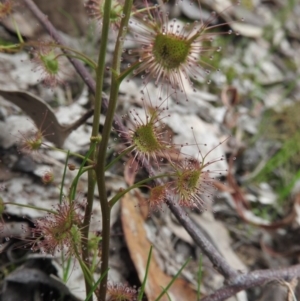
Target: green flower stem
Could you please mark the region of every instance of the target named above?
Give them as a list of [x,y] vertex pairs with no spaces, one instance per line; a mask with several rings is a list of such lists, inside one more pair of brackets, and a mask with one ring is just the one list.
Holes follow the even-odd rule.
[[9,45],[0,45],[0,51],[4,50],[9,51],[10,51],[11,54],[13,51],[17,52],[21,50],[22,49],[24,45],[20,44],[13,44]]
[[76,190],[79,179],[82,174],[91,168],[91,166],[89,166],[85,167],[88,157],[90,157],[93,153],[96,147],[96,146],[95,142],[92,142],[90,148],[88,152],[84,158],[78,171],[78,172],[71,185],[69,195],[69,200],[74,200],[76,195]]
[[115,163],[119,161],[122,157],[130,152],[134,149],[134,146],[130,147],[128,149],[124,151],[118,156],[107,165],[105,167],[105,171],[109,170]]
[[[64,50],[68,50],[68,51],[73,53],[78,56],[77,58],[88,64],[94,68],[95,70],[97,66],[97,63],[92,59],[83,53],[72,48],[64,45],[60,45],[53,43],[53,45],[50,44],[50,46],[53,46],[53,48],[59,48]],[[68,52],[67,55],[68,57],[72,57]],[[37,45],[39,44],[37,43],[36,43]],[[35,44],[34,42],[33,45]]]
[[191,259],[192,258],[188,258],[179,270],[171,280],[168,285],[164,288],[163,289],[163,290],[159,296],[155,299],[155,301],[159,301],[165,293],[166,295],[169,289],[178,277],[182,271],[184,269]]
[[136,62],[129,67],[120,74],[118,78],[120,82],[134,70],[142,63],[138,61],[139,62]]
[[144,279],[141,286],[139,290],[138,299],[136,300],[140,301],[142,300],[144,293],[146,285],[146,284],[148,277],[151,260],[153,247],[152,245],[151,245],[148,256],[146,267],[145,276],[144,274]]
[[[105,66],[105,60],[107,48],[109,29],[111,4],[112,0],[106,0],[104,7],[104,13],[102,31],[101,42],[98,59],[98,63],[96,71],[96,82],[95,101],[93,122],[92,131],[92,137],[98,137],[99,133],[99,127],[100,117],[102,102],[102,97],[104,76]],[[90,171],[88,174],[88,191],[87,208],[85,214],[84,222],[88,225],[90,224],[91,215],[91,211],[93,206],[95,182],[94,172]],[[87,296],[91,287],[89,283],[89,279],[85,279]],[[93,151],[89,158],[94,161],[96,155],[96,151]],[[102,217],[104,221],[107,212],[101,206],[102,210]],[[100,193],[101,204],[107,200],[101,199],[101,195]],[[104,281],[106,285],[107,280],[107,273],[104,277],[106,280]],[[105,290],[103,301],[105,301],[106,290]],[[86,240],[88,239],[88,234],[86,231],[85,235],[87,235]],[[101,268],[101,274],[105,273]],[[88,250],[83,254],[88,254]],[[83,257],[83,261],[88,259]],[[108,223],[110,222],[108,218]],[[108,263],[105,265],[108,266]],[[98,185],[99,187],[99,180]],[[110,215],[110,213],[107,214]]]
[[[99,147],[97,164],[95,169],[97,177],[97,181],[102,215],[102,254],[101,275],[108,271],[110,231],[110,207],[107,199],[105,179],[105,168],[106,154],[109,138],[111,131],[115,110],[117,103],[120,82],[118,78],[120,71],[120,61],[122,53],[123,39],[126,32],[130,15],[133,0],[126,0],[124,6],[123,13],[124,17],[121,22],[114,53],[112,67],[113,72],[112,77],[110,96],[104,127],[103,126],[102,140]],[[100,284],[100,289],[98,297],[100,301],[105,301],[107,288],[107,273]],[[104,18],[103,23],[109,19],[110,13],[109,9],[111,5],[111,0],[106,0],[104,8]],[[98,69],[100,65],[98,64]]]
[[65,178],[66,176],[67,166],[69,158],[69,150],[66,155],[66,156],[63,172],[61,184],[59,197],[59,204],[63,204],[62,203],[64,196],[64,192],[63,194],[64,188]]
[[[94,196],[95,184],[96,184],[95,177],[95,173],[93,169],[93,165],[89,166],[83,166],[90,160],[89,157],[94,159],[94,155],[96,147],[97,141],[91,140],[90,149],[86,155],[83,159],[77,175],[73,181],[70,189],[70,193],[71,199],[74,199],[75,197],[77,185],[80,177],[84,172],[88,171],[88,181],[87,204],[85,209],[83,225],[82,226],[82,238],[81,242],[82,254],[82,261],[85,262],[84,267],[81,263],[81,268],[85,268],[91,273],[90,267],[88,247],[88,239],[90,223],[92,212]],[[82,269],[84,276],[86,292],[87,296],[91,290],[93,285],[84,270]]]
[[[94,279],[89,268],[86,264],[81,258],[78,250],[76,246],[76,244],[74,244],[74,250],[75,256],[79,263],[82,271],[84,275],[85,282],[89,284],[89,287],[93,288]],[[86,292],[86,295],[90,294],[88,293],[90,292]]]
[[[91,68],[95,70],[97,69],[97,65],[94,61],[83,55],[79,52],[77,52],[77,53],[73,55],[69,54],[65,55],[64,54],[60,55],[57,56],[58,59],[60,56],[68,56],[70,58],[74,58],[82,61],[86,64],[90,66]],[[75,52],[77,51],[72,51]]]
[[[85,158],[86,157],[77,153],[74,153],[68,150],[61,149],[56,147],[51,147],[53,146],[49,147],[52,150],[62,152],[67,154],[68,152],[70,157],[71,156],[79,158],[83,160],[87,159]],[[94,161],[90,159],[85,160],[90,164],[94,164]]]
[[15,205],[15,206],[28,208],[40,211],[43,211],[54,214],[57,214],[57,212],[52,210],[36,206],[22,204],[18,203],[10,202],[4,202],[4,205]]
[[95,169],[94,168],[94,166],[92,165],[88,165],[90,166],[86,166],[81,169],[81,175],[87,171]]
[[[131,16],[133,16],[146,12],[144,11],[148,12],[148,11],[153,9],[153,10],[157,9],[157,6],[148,7],[148,5],[146,8],[138,9],[137,11],[133,12],[132,12]],[[160,5],[159,5],[160,7],[162,6]]]
[[138,182],[131,186],[126,189],[123,190],[116,194],[109,202],[109,207],[112,208],[116,203],[116,202],[120,200],[120,198],[133,189],[142,187],[143,185],[144,184],[150,181],[152,181],[159,178],[169,177],[171,175],[167,174],[161,174],[163,175],[154,176],[156,177],[147,178],[139,182]]
[[[82,259],[85,263],[88,269],[91,271],[91,264],[89,258],[88,238],[89,234],[90,224],[92,214],[94,195],[95,185],[96,183],[95,178],[95,174],[94,170],[88,170],[88,185],[87,200],[87,204],[85,208],[84,218],[82,226],[82,239],[81,243],[82,253]],[[85,280],[86,294],[88,295],[92,288],[91,284],[85,276]],[[90,301],[94,298],[91,297]]]
[[101,282],[103,278],[107,274],[108,270],[106,273],[101,275],[97,281],[95,283],[92,288],[92,291],[89,293],[84,301],[91,301],[91,299],[93,292],[95,292],[96,289]]
[[18,24],[17,26],[17,22],[16,22],[14,17],[12,17],[13,22],[16,32],[18,38],[20,43],[23,44],[24,44],[24,41],[19,29]]
[[98,136],[99,130],[100,115],[101,111],[102,99],[103,84],[105,67],[105,60],[107,49],[108,38],[110,21],[109,16],[110,16],[111,4],[112,0],[105,0],[104,11],[103,23],[102,31],[101,42],[98,59],[98,64],[96,72],[96,83],[95,100],[94,115],[92,131],[92,136],[94,137]]

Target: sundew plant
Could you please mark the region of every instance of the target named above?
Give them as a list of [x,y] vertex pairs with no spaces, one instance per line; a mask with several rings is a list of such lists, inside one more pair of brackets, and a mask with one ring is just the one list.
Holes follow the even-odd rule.
[[[97,61],[65,45],[55,29],[31,0],[23,0],[24,4],[28,6],[49,32],[52,39],[47,41],[24,42],[19,32],[17,22],[16,27],[20,42],[16,45],[3,47],[5,51],[16,50],[29,45],[35,71],[41,73],[43,83],[50,88],[64,83],[61,77],[64,73],[61,57],[69,58],[77,71],[94,95],[93,119],[89,150],[85,155],[68,152],[68,156],[75,156],[82,160],[79,167],[66,163],[67,168],[78,171],[71,185],[68,189],[69,193],[50,210],[46,216],[36,221],[33,231],[35,239],[32,244],[32,250],[54,255],[59,252],[77,259],[84,275],[87,300],[94,294],[99,301],[110,300],[137,300],[138,291],[123,284],[108,284],[109,260],[110,222],[112,208],[127,192],[142,187],[148,189],[148,205],[151,212],[158,210],[166,203],[171,208],[206,210],[209,201],[213,197],[215,188],[214,184],[219,174],[213,164],[226,158],[208,159],[215,148],[203,153],[197,141],[202,141],[200,137],[195,137],[195,143],[190,145],[174,143],[164,121],[169,117],[169,105],[178,103],[188,106],[189,94],[186,90],[202,89],[198,79],[205,79],[204,83],[210,83],[206,76],[212,72],[217,72],[217,67],[207,63],[214,53],[221,51],[219,47],[212,45],[214,37],[219,34],[226,35],[233,33],[228,23],[217,23],[219,17],[214,13],[204,21],[201,15],[193,24],[170,18],[167,5],[160,2],[156,4],[146,1],[135,5],[132,0],[90,0],[85,3],[89,16],[96,18],[99,22],[101,30],[96,32],[101,38]],[[108,198],[105,175],[117,162],[125,162],[132,168],[134,173],[147,174],[145,178],[120,191],[113,198]],[[140,88],[143,114],[132,108],[122,119],[115,115],[119,97],[119,88],[125,80],[135,80],[136,76],[141,84]],[[96,248],[90,248],[90,227],[93,205],[96,200],[101,208],[102,220],[101,244],[96,244]],[[43,130],[39,131],[28,139],[24,137],[22,143],[26,151],[37,151],[42,144],[45,148]],[[8,17],[16,4],[11,0],[7,0],[0,4],[0,18]],[[87,191],[78,193],[77,184],[80,177],[87,172],[88,177]],[[115,37],[112,61],[106,64],[108,41],[110,35]],[[107,98],[103,96],[103,87],[104,77],[109,72],[111,77],[110,88]],[[114,158],[108,157],[111,136],[117,137],[117,147]],[[49,170],[43,177],[45,185],[53,181],[53,176]],[[147,86],[153,83],[157,87],[155,95],[151,95]],[[105,113],[105,121],[102,128],[99,123],[101,110]],[[187,214],[182,209],[176,218],[187,220]],[[196,156],[189,155],[186,151],[187,147],[194,148]],[[123,44],[128,41],[136,47],[126,48]],[[202,12],[200,3],[187,3],[183,5],[196,5]],[[86,67],[95,72],[95,79],[90,75]],[[86,196],[86,202],[79,200],[83,192]],[[99,260],[95,267],[93,259],[98,254]],[[100,199],[94,197],[96,188]],[[227,11],[239,3],[228,6]],[[100,278],[95,273],[96,267],[100,274]]]
[[[172,202],[184,207],[195,208],[202,210],[206,208],[205,199],[213,195],[213,184],[215,173],[212,166],[216,161],[207,161],[207,154],[202,153],[196,142],[194,146],[198,152],[198,157],[193,157],[184,153],[184,140],[181,145],[174,144],[164,125],[164,119],[168,117],[169,101],[173,96],[177,102],[188,101],[185,85],[193,86],[198,78],[210,73],[212,66],[204,62],[203,57],[221,49],[209,46],[216,34],[231,34],[231,30],[224,32],[216,32],[222,25],[211,25],[217,20],[214,12],[207,21],[200,19],[190,24],[185,24],[178,20],[170,20],[164,4],[154,4],[146,2],[143,8],[135,9],[132,0],[120,1],[103,0],[86,1],[87,13],[101,22],[101,41],[97,63],[75,50],[67,47],[54,37],[54,41],[31,42],[31,54],[35,72],[41,72],[42,83],[51,88],[63,83],[60,76],[65,72],[60,62],[61,56],[75,57],[92,67],[96,72],[95,86],[91,87],[95,95],[95,100],[90,148],[85,156],[69,153],[83,159],[82,164],[69,190],[69,195],[43,218],[36,221],[33,233],[37,240],[33,242],[32,250],[54,255],[58,252],[62,252],[66,255],[75,257],[79,262],[84,276],[87,295],[94,291],[98,300],[106,300],[106,296],[117,295],[111,300],[135,300],[136,291],[125,287],[121,284],[116,286],[107,284],[109,265],[110,213],[113,206],[129,191],[141,187],[147,187],[149,191],[148,205],[153,210],[159,210],[165,202]],[[120,120],[114,119],[118,100],[119,88],[123,80],[139,76],[143,79],[141,88],[144,116],[140,116],[134,109],[129,112],[131,119],[131,126],[125,128]],[[121,191],[109,200],[106,191],[105,174],[113,165],[122,160],[129,161],[137,174],[142,167],[149,173],[148,177]],[[95,189],[98,189],[102,215],[101,256],[98,261],[101,266],[101,281],[95,286],[98,279],[94,278],[91,259],[98,250],[91,250],[88,246],[90,237],[89,232]],[[22,139],[23,150],[37,152],[43,143],[43,132],[39,130],[31,137]],[[79,208],[77,197],[77,188],[78,178],[84,173],[88,173],[88,186],[86,203]],[[117,134],[120,142],[124,147],[112,162],[107,163],[107,150],[109,146],[109,139],[112,133]],[[111,65],[105,65],[108,37],[112,30],[115,35],[115,48]],[[102,98],[104,73],[107,68],[111,72],[111,82],[108,103],[104,104]],[[16,4],[12,1],[5,1],[0,5],[1,17],[8,17]],[[103,106],[106,110],[106,117],[103,129],[99,132],[100,111]],[[157,86],[158,94],[150,96],[146,85],[152,82]],[[124,43],[127,39],[135,42],[136,47],[132,49],[124,49]],[[54,181],[51,172],[47,172],[42,179],[45,184]],[[122,57],[126,55],[132,62],[124,68],[121,64]],[[16,23],[16,30],[19,36],[20,44],[13,47],[21,47],[25,45]],[[35,6],[29,1],[24,1],[34,10]]]

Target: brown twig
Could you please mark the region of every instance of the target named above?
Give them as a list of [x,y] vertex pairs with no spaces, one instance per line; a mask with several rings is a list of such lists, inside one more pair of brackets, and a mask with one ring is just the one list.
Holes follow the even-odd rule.
[[[48,33],[58,44],[66,46],[66,45],[58,32],[51,22],[48,20],[48,16],[43,13],[32,0],[23,0],[27,6],[34,15],[44,27]],[[74,58],[70,55],[69,51],[62,49],[62,50],[66,55],[67,53],[67,57],[78,73],[89,88],[93,91],[95,91],[96,84],[93,78],[89,72],[84,66],[81,62]]]
[[214,293],[208,296],[200,300],[202,301],[219,301],[224,300],[236,294],[241,291],[255,286],[259,286],[271,281],[276,280],[281,280],[290,281],[293,279],[300,277],[300,264],[285,268],[283,268],[274,270],[270,269],[266,270],[258,270],[245,274],[241,274],[235,278],[231,284],[222,288],[218,290]]

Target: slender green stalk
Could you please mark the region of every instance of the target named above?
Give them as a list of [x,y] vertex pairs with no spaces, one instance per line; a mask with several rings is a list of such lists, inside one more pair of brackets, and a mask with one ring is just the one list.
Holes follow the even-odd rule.
[[151,260],[153,246],[151,244],[150,250],[148,256],[147,262],[146,269],[143,282],[142,283],[141,287],[139,291],[138,297],[138,301],[141,301],[143,297],[146,285],[146,282],[148,278],[149,269]]
[[90,167],[84,167],[89,158],[93,153],[95,149],[96,146],[94,142],[90,147],[90,149],[87,154],[84,158],[81,164],[77,174],[73,181],[71,185],[69,194],[69,198],[71,201],[75,199],[76,194],[76,190],[79,179],[82,174],[87,170],[89,170]]
[[[81,242],[82,256],[82,260],[85,264],[85,267],[90,270],[89,256],[88,247],[88,238],[90,222],[91,217],[92,213],[94,194],[95,186],[96,181],[95,180],[94,170],[88,169],[91,167],[84,167],[89,158],[94,158],[94,154],[96,146],[96,142],[91,141],[90,149],[86,155],[83,159],[77,175],[73,181],[70,190],[70,199],[75,199],[77,185],[80,177],[87,169],[88,171],[88,181],[87,204],[85,210],[84,219],[82,227],[82,238]],[[86,294],[90,294],[89,293],[92,287],[92,284],[88,278],[84,276],[85,282]],[[86,275],[84,272],[83,270],[84,275]]]
[[70,153],[71,152],[67,151],[67,154],[65,162],[63,174],[61,183],[60,192],[59,202],[61,205],[63,198],[63,190],[65,178],[66,174],[67,166],[69,158]]
[[[94,114],[93,121],[91,142],[98,137],[99,133],[99,127],[100,117],[102,102],[102,96],[104,76],[105,66],[105,61],[108,39],[110,19],[110,15],[111,5],[112,0],[106,0],[104,7],[104,14],[101,40],[101,44],[99,52],[98,61],[96,72],[96,88],[95,97]],[[88,192],[87,205],[84,220],[85,225],[88,229],[90,222],[92,209],[93,205],[94,197],[95,182],[96,182],[93,171],[88,171]],[[89,279],[85,279],[86,288],[87,296],[90,292],[91,288],[89,281]],[[83,246],[87,249],[83,251],[83,260],[88,261],[88,254],[87,245]],[[93,151],[90,156],[90,160],[94,160],[96,156],[96,151]],[[103,220],[107,214],[107,210],[103,210],[102,206],[101,204]],[[83,241],[88,239],[88,231],[85,231]],[[103,277],[105,278],[105,284],[107,281],[107,274]],[[101,275],[104,274],[103,270],[101,270]],[[101,203],[106,202],[105,198]],[[105,272],[107,273],[107,267]],[[108,217],[110,214],[108,212]],[[105,291],[104,296],[105,296],[106,292]]]
[[163,296],[165,293],[166,295],[169,289],[173,284],[180,274],[185,267],[189,262],[191,259],[192,258],[188,258],[179,270],[171,280],[168,285],[164,288],[163,289],[163,290],[159,296],[155,299],[155,301],[159,301]]
[[139,62],[137,62],[133,64],[128,68],[122,72],[119,76],[119,80],[121,81],[127,76],[141,64],[141,62],[137,61]]
[[12,202],[4,202],[4,205],[13,205],[15,206],[28,208],[32,209],[46,212],[54,214],[57,214],[57,212],[52,210],[41,207],[29,205],[16,203]]
[[92,137],[98,137],[100,117],[102,101],[102,96],[104,76],[105,66],[105,60],[107,49],[108,38],[109,28],[110,18],[109,20],[110,14],[111,4],[112,0],[105,0],[104,11],[103,23],[102,31],[101,42],[98,59],[98,63],[96,73],[96,85],[95,98],[94,115],[92,131]]
[[203,257],[201,253],[200,255],[199,262],[199,266],[197,274],[197,301],[201,300],[200,299],[201,293],[201,286],[203,274]]
[[66,150],[59,148],[51,146],[49,146],[50,149],[56,151],[57,151],[68,154],[68,157],[71,156],[79,158],[85,160],[89,163],[92,164],[94,163],[93,160],[88,159],[84,158],[86,157],[77,153],[72,152],[68,150]]
[[[63,251],[61,255],[62,263],[62,271],[63,269],[62,281],[65,283],[67,283],[69,275],[71,268],[71,263],[72,259],[70,256],[66,261],[65,259],[65,255]],[[67,262],[65,266],[65,261]]]
[[[93,276],[90,270],[83,260],[81,258],[78,249],[76,248],[76,244],[74,244],[74,252],[75,256],[79,263],[81,267],[81,269],[84,275],[85,282],[88,282],[90,287],[92,287],[94,281]],[[88,295],[89,292],[85,293]]]
[[86,64],[90,66],[92,69],[96,70],[97,68],[97,64],[95,64],[95,62],[80,55],[74,55],[68,54],[64,56],[68,56],[70,58],[74,58],[82,61]]
[[101,275],[97,281],[93,286],[92,289],[87,296],[85,300],[86,301],[91,301],[91,298],[93,293],[96,289],[99,284],[105,276],[106,275],[108,271],[107,272]]
[[[126,32],[130,15],[133,0],[126,0],[124,6],[123,13],[124,17],[121,22],[114,53],[112,67],[113,72],[112,73],[111,92],[102,135],[102,140],[99,148],[97,164],[95,169],[97,177],[97,181],[102,215],[102,254],[101,275],[108,270],[110,232],[110,207],[107,199],[105,179],[105,169],[106,153],[116,107],[120,82],[118,78],[120,71],[120,60],[122,52],[123,43],[123,39]],[[105,301],[107,288],[107,273],[100,284],[100,289],[98,297],[100,301]],[[109,9],[111,4],[111,0],[106,0],[104,8],[104,21],[109,18]]]
[[124,151],[118,156],[107,165],[106,164],[105,171],[106,171],[110,169],[116,162],[120,161],[121,158],[130,152],[134,149],[134,146],[131,147],[130,147],[125,151]]
[[[87,64],[94,69],[98,68],[97,67],[97,64],[93,59],[81,52],[77,50],[72,48],[65,45],[61,45],[56,43],[47,43],[47,46],[54,48],[52,49],[56,49],[58,48],[62,50],[66,50],[70,53],[60,54],[56,57],[65,56],[69,58],[73,58],[71,57],[77,58],[77,59],[82,61]],[[39,47],[40,46],[40,42],[31,41],[25,44],[23,45],[35,47]]]
[[169,176],[168,174],[164,174],[153,177],[144,179],[138,182],[133,185],[132,185],[126,189],[123,190],[116,194],[109,202],[109,205],[111,209],[116,203],[116,202],[120,200],[122,196],[123,196],[127,193],[133,189],[139,188],[145,185],[143,185],[143,184],[156,179],[163,178]]
[[[92,59],[83,53],[72,48],[67,46],[54,44],[55,47],[58,48],[62,49],[67,50],[70,52],[74,53],[74,55],[76,58],[82,61],[87,64],[94,69],[98,68],[97,67],[97,63]],[[67,57],[73,57],[73,55],[69,54],[66,54]]]
[[23,44],[24,44],[24,41],[19,29],[18,25],[14,17],[12,17],[13,22],[18,38],[20,43]]
[[[96,183],[95,178],[95,174],[94,170],[89,170],[88,173],[88,183],[87,204],[85,210],[84,219],[82,227],[82,239],[81,243],[82,253],[82,259],[85,263],[88,269],[90,270],[90,266],[91,266],[89,258],[88,238],[89,234],[90,224],[92,214],[93,204],[95,185]],[[91,291],[92,287],[89,281],[85,277],[85,282],[86,292],[87,296]],[[90,300],[92,301],[93,297],[91,295]]]

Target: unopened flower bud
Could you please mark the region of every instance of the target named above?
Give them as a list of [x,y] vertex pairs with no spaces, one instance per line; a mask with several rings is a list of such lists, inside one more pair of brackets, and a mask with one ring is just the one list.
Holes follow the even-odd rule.
[[68,166],[69,170],[74,171],[76,168],[75,164],[70,164],[72,163],[68,164]]
[[54,175],[52,171],[47,171],[43,174],[42,178],[42,182],[45,184],[49,184],[52,183],[54,179]]

